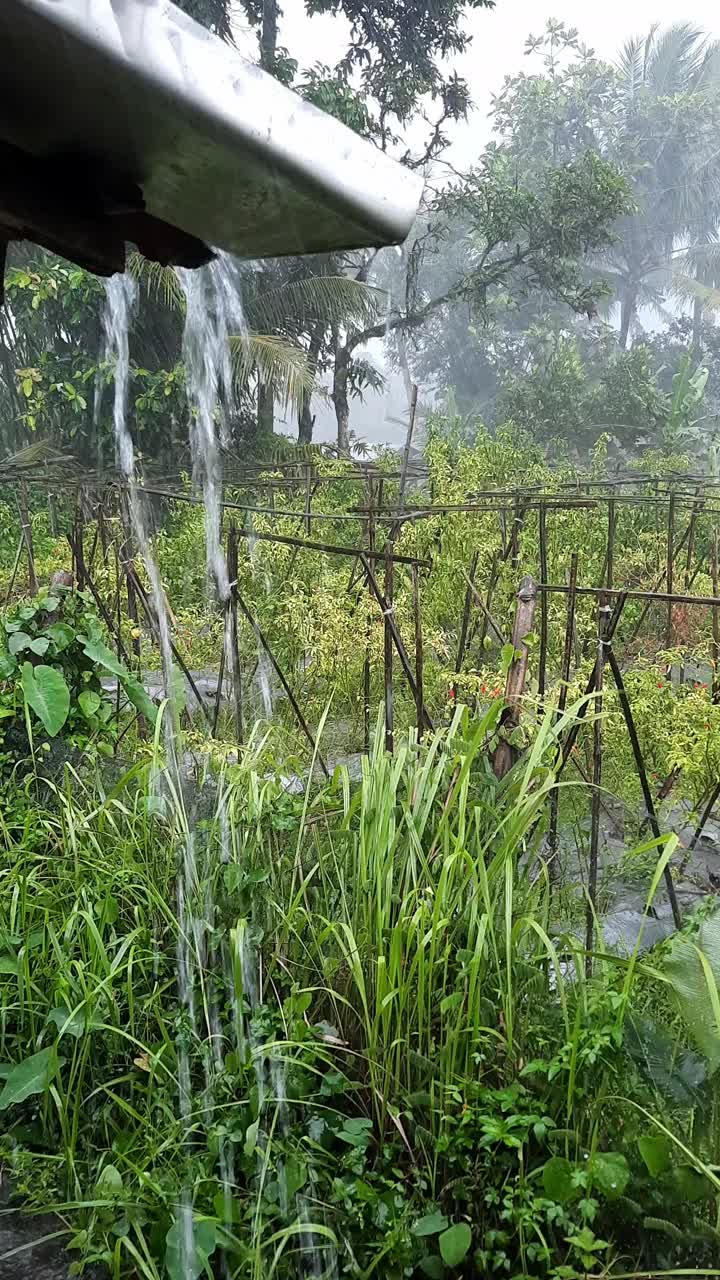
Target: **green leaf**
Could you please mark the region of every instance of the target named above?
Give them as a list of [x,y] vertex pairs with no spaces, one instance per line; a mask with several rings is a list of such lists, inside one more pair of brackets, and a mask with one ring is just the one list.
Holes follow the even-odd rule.
[[122,1176],[118,1169],[112,1164],[107,1164],[103,1168],[96,1184],[96,1191],[99,1197],[106,1198],[113,1198],[122,1194],[124,1189]]
[[86,1021],[84,1013],[81,1008],[72,1013],[66,1006],[58,1006],[50,1011],[47,1016],[47,1020],[55,1025],[63,1034],[70,1035],[78,1039],[84,1034],[86,1027]]
[[441,1259],[436,1256],[429,1255],[422,1259],[419,1264],[422,1274],[432,1280],[442,1280],[444,1273],[444,1269]]
[[598,1189],[609,1199],[616,1199],[623,1195],[630,1177],[630,1172],[627,1160],[622,1154],[615,1152],[598,1152],[590,1160],[588,1170],[591,1183],[593,1187]]
[[43,656],[49,647],[50,641],[47,636],[41,636],[33,638],[23,631],[18,631],[11,635],[8,641],[8,647],[9,651],[12,655],[16,655],[21,651],[29,649],[39,656]]
[[14,976],[18,976],[20,969],[20,962],[18,957],[3,955],[0,958],[0,974],[5,974]]
[[60,1061],[54,1045],[45,1048],[11,1068],[7,1076],[0,1098],[0,1113],[34,1095],[43,1093],[58,1071]]
[[464,1260],[471,1246],[472,1240],[471,1228],[465,1223],[458,1223],[450,1227],[439,1236],[439,1247],[442,1258],[447,1266],[457,1266]]
[[657,1177],[668,1170],[671,1163],[671,1144],[669,1139],[661,1134],[647,1134],[641,1136],[637,1143],[639,1151],[648,1171],[652,1177]]
[[708,1180],[691,1165],[682,1165],[673,1170],[673,1180],[677,1196],[680,1203],[686,1202],[694,1203],[707,1198],[712,1194],[712,1187]]
[[448,1226],[448,1219],[441,1211],[436,1211],[417,1220],[411,1227],[411,1234],[417,1237],[423,1237],[438,1234],[444,1231]]
[[101,704],[101,699],[99,694],[95,691],[86,689],[78,696],[78,703],[83,713],[87,719],[91,719],[97,712]]
[[83,635],[78,635],[77,639],[82,644],[85,655],[88,659],[117,677],[128,699],[149,722],[154,725],[157,715],[157,709],[138,680],[128,672],[124,665],[110,649],[100,641]]
[[556,1156],[550,1158],[543,1167],[542,1179],[546,1197],[560,1204],[568,1203],[577,1193],[578,1188],[573,1184],[573,1165],[564,1157]]
[[22,671],[22,688],[27,703],[37,715],[49,736],[54,737],[65,723],[70,708],[70,691],[61,673],[52,667],[40,665],[35,668],[25,662]]
[[208,1261],[216,1247],[216,1228],[214,1222],[204,1221],[189,1221],[187,1233],[189,1241],[185,1240],[186,1225],[181,1218],[177,1218],[166,1235],[165,1265],[169,1280],[198,1280],[204,1271]]
[[75,632],[72,627],[66,623],[56,622],[47,627],[46,632],[56,647],[59,653],[67,648],[75,638]]
[[39,602],[42,609],[47,612],[54,612],[59,606],[60,602],[57,597],[48,595]]

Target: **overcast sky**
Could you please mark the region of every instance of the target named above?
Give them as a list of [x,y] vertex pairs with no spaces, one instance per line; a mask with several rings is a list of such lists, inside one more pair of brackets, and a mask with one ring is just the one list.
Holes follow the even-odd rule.
[[[474,37],[467,53],[452,64],[468,82],[476,109],[466,123],[456,128],[449,157],[457,165],[471,164],[489,139],[488,114],[492,95],[502,87],[504,77],[524,69],[539,69],[538,57],[525,58],[524,47],[528,35],[539,35],[550,17],[578,28],[580,38],[601,57],[612,62],[628,37],[645,34],[654,22],[662,26],[679,21],[690,21],[716,38],[720,38],[720,9],[716,0],[692,0],[686,5],[676,0],[611,0],[590,4],[576,0],[498,0],[494,11],[480,9],[470,14],[466,25]],[[347,29],[343,21],[327,16],[306,18],[303,0],[282,0],[284,12],[279,39],[305,68],[318,62],[330,64],[344,51]],[[356,433],[369,441],[390,440],[394,445],[401,442],[403,432],[397,421],[404,411],[402,385],[395,381],[384,397],[371,397],[365,406],[354,403],[351,418]],[[317,404],[317,438],[332,439],[335,427],[330,405]]]

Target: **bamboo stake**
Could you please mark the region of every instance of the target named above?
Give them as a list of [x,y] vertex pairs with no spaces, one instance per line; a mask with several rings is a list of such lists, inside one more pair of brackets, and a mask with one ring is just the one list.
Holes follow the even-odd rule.
[[[369,754],[370,746],[371,724],[371,663],[370,659],[372,628],[372,617],[369,599],[365,617],[365,650],[363,668],[363,738],[364,752]],[[370,552],[374,551],[375,546],[374,483],[372,479],[368,479],[368,509],[367,532],[367,545]],[[366,582],[370,591],[366,575]]]
[[[566,706],[572,656],[575,621],[576,595],[575,590],[577,582],[578,558],[577,552],[573,552],[571,557],[566,625],[560,684],[555,722],[559,723],[565,711]],[[550,812],[548,838],[549,856],[549,872],[551,881],[557,878],[558,822],[559,794],[557,787],[553,787],[550,799]]]
[[536,584],[532,577],[527,576],[522,579],[518,593],[512,637],[512,644],[516,655],[510,664],[506,678],[505,707],[500,722],[503,732],[493,757],[493,769],[496,777],[501,780],[511,768],[517,754],[507,737],[519,724],[522,705],[522,698],[527,671],[529,651],[524,637],[532,630],[537,596]]
[[614,579],[614,554],[616,530],[616,510],[615,501],[612,497],[608,504],[608,524],[607,545],[606,568],[606,586],[612,590]]
[[393,639],[391,629],[391,614],[393,610],[393,577],[392,542],[390,536],[386,543],[387,553],[385,563],[384,586],[384,693],[385,721],[385,749],[392,755],[394,747],[393,665]]
[[[712,688],[712,699],[716,705],[720,700],[720,608],[715,604],[712,609],[712,631],[713,635],[712,648],[713,671]],[[713,528],[712,555],[712,583],[713,595],[717,598],[720,592],[718,545],[718,528],[716,523]]]
[[[546,593],[540,593],[540,638],[538,672],[538,690],[541,706],[545,701],[548,637],[548,601]],[[543,503],[539,510],[539,541],[540,563],[540,580],[545,583],[548,579],[546,507]]]
[[[669,500],[667,534],[667,558],[666,577],[667,593],[670,598],[673,594],[674,576],[674,532],[675,510],[675,493],[671,492]],[[670,649],[672,646],[674,629],[673,624],[673,601],[669,598],[667,608],[666,648]]]
[[424,660],[420,594],[419,571],[416,565],[412,567],[413,598],[415,629],[415,678],[416,684],[415,697],[418,740],[422,739],[424,727],[424,717],[423,713],[424,705],[423,689],[424,685]]
[[[173,658],[179,667],[187,682],[194,696],[208,727],[212,726],[211,716],[202,698],[191,672],[171,636],[170,638],[170,647]],[[127,565],[127,573],[132,576],[137,598],[139,599],[149,625],[157,633],[157,624],[150,601],[135,569],[134,563],[130,560]],[[91,580],[88,580],[88,584],[92,590]]]
[[[363,553],[361,553],[371,589],[389,626],[395,648],[401,663],[406,678],[414,698],[416,698],[416,687],[414,675],[405,647],[393,616],[392,610],[388,610],[385,597],[379,586],[373,570]],[[423,706],[423,715],[426,727],[432,732],[434,728],[433,723],[426,706]],[[392,558],[394,564],[398,557]]]
[[[612,672],[628,733],[643,794],[648,819],[655,838],[660,839],[662,835],[646,773],[640,744],[629,700],[620,668],[610,643],[607,647],[607,660]],[[675,925],[679,929],[683,925],[669,864],[665,866],[664,877]]]
[[462,574],[465,579],[473,599],[483,615],[485,620],[495,634],[497,639],[501,646],[505,644],[506,640],[490,612],[488,607],[469,578],[465,571],[461,569]]
[[607,631],[610,611],[609,606],[601,599],[598,609],[598,635],[595,674],[593,738],[593,759],[591,809],[591,823],[589,857],[588,901],[586,916],[586,973],[589,978],[592,974],[592,957],[597,899],[601,788],[602,784],[602,723],[604,668],[606,656],[605,649],[605,636]]
[[265,636],[239,591],[236,589],[236,597],[238,606],[251,627],[257,639],[266,653],[280,681],[300,726],[308,741],[326,777],[330,776],[328,769],[318,747],[314,736],[307,723],[294,694]]
[[19,539],[11,576],[5,599],[5,606],[7,606],[10,600],[14,586],[20,561],[25,543],[24,533],[21,532]]
[[38,594],[38,582],[35,563],[32,527],[29,511],[26,485],[23,481],[18,488],[17,497],[17,503],[20,516],[22,533],[24,540],[28,563],[28,587],[31,597]]
[[457,673],[461,672],[466,646],[472,599],[472,592],[479,555],[477,549],[472,556],[469,573],[466,577],[466,587],[460,631],[455,669]]
[[230,525],[228,535],[227,569],[230,586],[230,595],[226,606],[227,632],[224,636],[223,658],[225,653],[225,644],[229,649],[229,654],[233,700],[235,738],[238,745],[242,744],[244,737],[242,681],[239,651],[238,618],[238,592],[237,588],[238,570],[238,533],[234,520]]

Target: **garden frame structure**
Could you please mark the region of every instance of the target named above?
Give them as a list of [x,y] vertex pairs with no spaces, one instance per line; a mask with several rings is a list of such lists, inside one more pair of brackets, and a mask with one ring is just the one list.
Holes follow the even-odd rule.
[[[383,621],[383,702],[386,749],[394,747],[394,670],[396,662],[415,704],[418,737],[434,726],[424,695],[424,656],[421,606],[423,578],[432,572],[434,559],[397,552],[397,537],[409,524],[459,514],[468,519],[490,515],[500,523],[501,543],[485,583],[478,581],[478,547],[472,550],[458,590],[458,641],[455,670],[462,674],[473,629],[514,647],[506,676],[500,737],[492,756],[494,772],[502,779],[518,753],[509,740],[524,711],[529,652],[525,639],[537,624],[537,706],[550,707],[550,685],[557,685],[556,719],[563,715],[572,670],[578,600],[588,596],[596,602],[596,652],[577,717],[558,744],[555,771],[558,778],[571,762],[590,789],[590,827],[586,938],[587,957],[592,955],[597,902],[603,771],[603,699],[608,679],[615,685],[642,792],[647,825],[658,842],[664,835],[657,810],[675,781],[665,778],[654,794],[623,677],[625,658],[653,607],[663,609],[665,648],[673,647],[676,607],[699,607],[712,613],[713,701],[720,702],[720,480],[681,473],[650,477],[640,472],[609,479],[584,477],[547,487],[533,485],[476,492],[456,504],[434,503],[425,466],[410,461],[413,414],[400,469],[387,471],[372,463],[351,461],[336,474],[322,474],[316,457],[245,464],[226,459],[222,508],[230,594],[224,605],[229,643],[220,649],[215,706],[206,707],[177,644],[172,653],[194,694],[212,735],[217,731],[226,667],[230,663],[234,734],[239,744],[244,738],[244,714],[238,640],[238,618],[243,617],[272,666],[321,770],[329,771],[292,684],[237,584],[240,543],[250,538],[292,547],[294,557],[306,550],[350,561],[348,590],[364,589]],[[143,615],[151,629],[157,627],[153,607],[134,559],[124,482],[117,474],[89,474],[45,446],[33,446],[0,465],[0,486],[13,486],[18,509],[19,538],[5,603],[12,597],[24,559],[29,592],[38,591],[28,493],[40,486],[52,510],[54,492],[72,496],[74,512],[67,538],[76,586],[89,590],[123,660],[136,668],[141,660],[138,641],[128,654],[122,635],[122,612],[133,622]],[[602,513],[605,530],[604,562],[600,582],[583,582],[579,553],[573,552],[567,582],[548,581],[548,538],[554,516],[570,511]],[[664,561],[649,589],[621,582],[616,557],[617,520],[624,508],[652,508],[665,545]],[[147,476],[138,491],[162,504],[203,502],[179,474]],[[549,600],[554,595],[565,599],[564,643],[559,671],[548,673]],[[508,565],[518,584],[513,626],[495,616],[494,597],[500,563]],[[398,568],[411,577],[413,636],[405,643],[394,610],[395,574]],[[551,883],[556,874],[558,846],[558,797],[552,790],[544,852]],[[94,578],[97,554],[114,556],[117,568],[115,599],[104,599]],[[357,499],[342,510],[322,510],[317,499],[327,486],[356,485]],[[587,712],[592,718],[592,772],[585,774],[572,752]],[[685,860],[691,855],[720,796],[720,777],[702,804]],[[370,656],[366,648],[363,672],[364,746],[369,749],[372,710]],[[641,614],[621,651],[617,631],[627,600],[641,602]],[[522,573],[521,533],[537,529],[537,552],[532,575]],[[312,535],[317,522],[329,522],[354,533],[355,542],[326,541]],[[297,534],[251,528],[256,516],[297,521]],[[675,925],[682,923],[670,862],[663,873]],[[249,489],[264,496],[252,503],[235,502],[228,493]],[[712,594],[696,594],[692,590],[701,572],[711,578]],[[710,525],[710,553],[703,553],[698,532],[702,521]],[[442,556],[442,531],[436,556]]]

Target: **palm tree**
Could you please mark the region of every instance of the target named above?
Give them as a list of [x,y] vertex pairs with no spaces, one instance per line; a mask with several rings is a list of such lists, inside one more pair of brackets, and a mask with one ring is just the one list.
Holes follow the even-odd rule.
[[678,246],[694,251],[692,260],[702,280],[700,246],[713,242],[720,204],[720,148],[717,141],[720,124],[720,47],[690,23],[678,23],[660,32],[656,25],[645,38],[632,39],[624,47],[616,68],[618,89],[616,115],[609,137],[610,155],[630,177],[638,207],[637,213],[621,220],[617,227],[618,239],[605,256],[605,274],[620,303],[620,345],[626,347],[640,306],[661,307],[671,291]]

